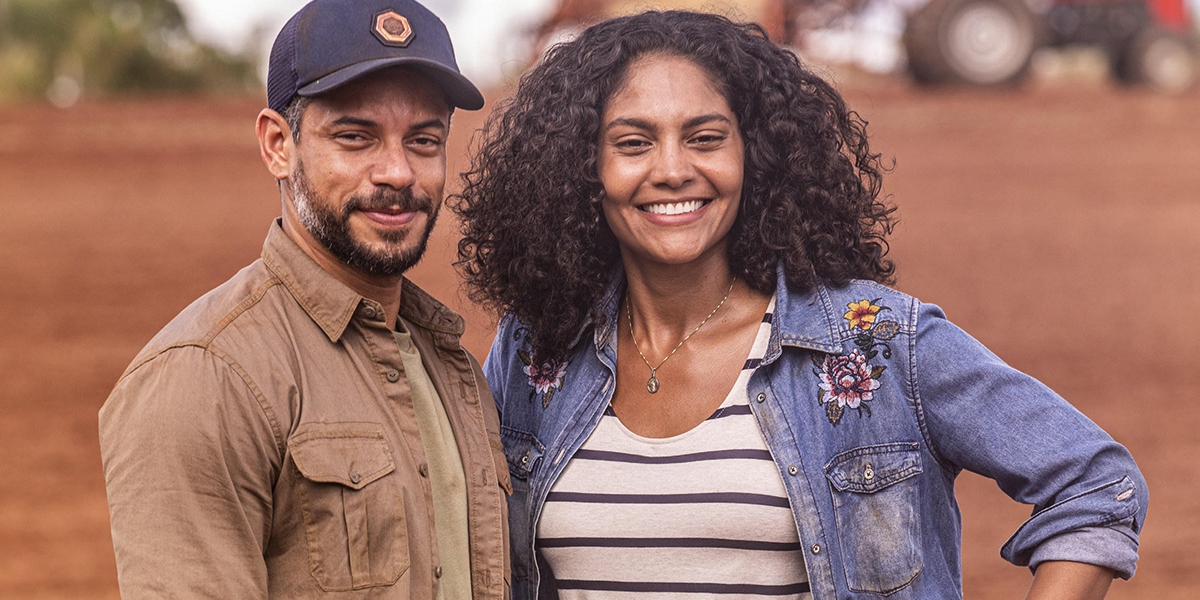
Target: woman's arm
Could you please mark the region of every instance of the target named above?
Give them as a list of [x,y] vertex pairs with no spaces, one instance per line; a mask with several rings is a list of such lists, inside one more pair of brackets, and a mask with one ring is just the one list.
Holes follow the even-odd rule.
[[1098,600],[1104,598],[1115,575],[1111,569],[1085,563],[1062,561],[1048,561],[1039,565],[1025,600]]

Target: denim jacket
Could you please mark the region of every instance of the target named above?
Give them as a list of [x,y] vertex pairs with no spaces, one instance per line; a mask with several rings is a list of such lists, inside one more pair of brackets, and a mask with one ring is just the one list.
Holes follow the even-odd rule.
[[[856,281],[837,289],[821,285],[806,294],[789,291],[780,273],[771,340],[765,357],[747,385],[751,405],[789,496],[815,600],[878,598],[961,599],[961,525],[953,484],[963,468],[994,479],[1007,495],[1035,509],[1000,551],[1006,561],[1032,567],[1045,560],[1069,560],[1106,566],[1125,579],[1135,572],[1138,538],[1148,503],[1147,485],[1128,451],[1049,388],[1009,366],[945,318],[939,308],[873,282]],[[525,328],[511,316],[503,319],[484,369],[502,417],[501,435],[513,480],[509,505],[514,599],[555,598],[554,582],[536,556],[535,531],[547,495],[568,462],[597,425],[615,389],[616,329],[623,278],[616,276],[601,305],[603,317],[584,330],[569,361],[533,364]]]

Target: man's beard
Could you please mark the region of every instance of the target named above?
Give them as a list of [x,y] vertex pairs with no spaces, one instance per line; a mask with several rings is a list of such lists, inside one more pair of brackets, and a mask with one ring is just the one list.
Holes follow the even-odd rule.
[[[315,193],[300,162],[293,178],[294,200],[299,219],[312,236],[337,258],[351,267],[371,275],[393,277],[401,275],[419,262],[425,250],[428,238],[436,222],[437,215],[429,198],[416,196],[410,188],[399,189],[379,188],[370,197],[352,196],[340,211]],[[382,210],[398,207],[403,211],[424,211],[427,216],[427,226],[420,234],[415,247],[404,249],[397,246],[415,232],[385,232],[380,234],[387,247],[378,251],[354,238],[350,230],[349,219],[355,210]]]

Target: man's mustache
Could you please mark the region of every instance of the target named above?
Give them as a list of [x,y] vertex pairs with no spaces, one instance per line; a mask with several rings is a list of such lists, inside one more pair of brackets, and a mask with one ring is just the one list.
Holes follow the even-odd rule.
[[379,211],[398,210],[402,212],[414,212],[419,211],[431,214],[433,209],[433,201],[425,195],[417,196],[411,188],[395,189],[381,188],[369,196],[352,196],[342,210],[344,214],[348,215],[353,211]]

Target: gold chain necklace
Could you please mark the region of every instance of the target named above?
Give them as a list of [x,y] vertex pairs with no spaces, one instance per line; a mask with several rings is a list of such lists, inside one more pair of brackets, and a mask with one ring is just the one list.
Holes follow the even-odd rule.
[[632,300],[627,289],[627,319],[629,326],[631,340],[637,352],[651,372],[650,377],[647,382],[646,386],[649,393],[654,394],[660,389],[660,383],[656,376],[656,371],[670,358],[678,351],[680,347],[706,324],[724,304],[728,298],[736,281],[735,277],[724,296],[715,308],[688,334],[678,343],[672,351],[655,366],[651,365],[638,346],[634,335],[632,321]]

